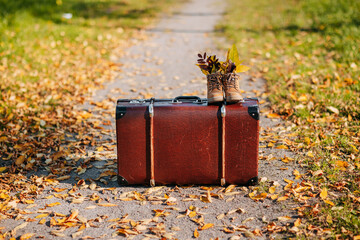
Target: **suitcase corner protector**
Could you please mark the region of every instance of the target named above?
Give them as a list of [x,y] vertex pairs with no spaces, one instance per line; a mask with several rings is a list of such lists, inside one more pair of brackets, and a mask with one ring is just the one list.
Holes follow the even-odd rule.
[[250,179],[247,183],[248,186],[254,186],[258,184],[258,177],[254,177]]
[[127,108],[123,106],[117,106],[116,109],[116,120],[121,119],[126,113]]
[[128,185],[128,181],[123,177],[119,175],[117,177],[117,181],[119,185]]
[[248,114],[253,118],[257,120],[261,119],[260,118],[260,110],[258,105],[252,105],[254,106],[249,106],[248,109]]

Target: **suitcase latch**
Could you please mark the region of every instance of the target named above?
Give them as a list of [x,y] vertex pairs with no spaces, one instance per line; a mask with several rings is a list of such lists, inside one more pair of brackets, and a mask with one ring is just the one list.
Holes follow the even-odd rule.
[[221,116],[224,117],[226,116],[226,111],[225,104],[223,104],[221,108]]

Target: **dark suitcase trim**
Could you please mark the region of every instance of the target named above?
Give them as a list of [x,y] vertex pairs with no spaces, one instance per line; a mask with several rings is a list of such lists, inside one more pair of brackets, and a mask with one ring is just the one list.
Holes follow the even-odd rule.
[[251,117],[257,120],[259,120],[260,119],[259,114],[260,116],[259,112],[260,114],[259,106],[255,105],[256,106],[249,106],[248,108],[248,112]]
[[128,181],[123,177],[119,175],[117,177],[117,181],[119,185],[128,185]]
[[[119,186],[125,186],[129,185],[126,179],[119,175],[117,177],[117,181]],[[258,177],[253,177],[255,178],[251,178],[244,186],[254,186],[258,184]],[[230,184],[226,184],[225,186],[229,185]]]
[[121,119],[126,113],[127,108],[123,106],[116,106],[116,120]]

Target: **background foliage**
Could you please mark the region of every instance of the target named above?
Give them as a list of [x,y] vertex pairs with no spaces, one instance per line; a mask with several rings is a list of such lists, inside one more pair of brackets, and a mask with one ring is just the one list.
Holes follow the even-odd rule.
[[[324,200],[319,214],[315,205],[308,206],[304,214],[309,220],[303,229],[310,229],[311,234],[317,231],[331,229],[331,236],[340,235],[350,237],[360,233],[359,211],[360,193],[360,161],[359,154],[360,144],[359,140],[360,98],[360,2],[356,0],[292,0],[288,1],[276,0],[242,1],[230,0],[230,5],[224,21],[218,27],[231,39],[236,42],[242,56],[246,56],[258,69],[267,81],[268,89],[268,96],[272,103],[271,108],[278,116],[293,122],[296,140],[293,144],[292,149],[303,153],[297,160],[308,169],[307,180],[314,182],[324,194],[326,189],[335,194],[330,197],[331,203],[319,195],[320,200]],[[259,77],[255,70],[253,76]]]

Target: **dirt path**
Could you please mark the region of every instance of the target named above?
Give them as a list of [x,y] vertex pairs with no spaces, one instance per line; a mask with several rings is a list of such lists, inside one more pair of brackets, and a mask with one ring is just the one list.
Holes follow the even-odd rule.
[[[107,185],[97,182],[91,185],[89,181],[79,185],[76,191],[67,193],[79,179],[95,179],[103,173],[115,171],[115,142],[114,127],[110,135],[104,135],[103,139],[107,144],[105,149],[97,150],[101,153],[91,152],[86,153],[92,162],[85,173],[80,175],[73,173],[71,178],[56,185],[57,189],[67,189],[58,193],[48,187],[31,208],[27,205],[17,205],[26,211],[19,220],[8,219],[0,224],[8,231],[24,223],[27,218],[36,219],[17,231],[16,236],[31,232],[46,239],[90,239],[85,236],[107,239],[118,239],[126,236],[141,239],[162,236],[167,238],[192,239],[195,229],[210,227],[209,229],[198,231],[200,239],[220,238],[225,239],[241,234],[252,237],[256,228],[264,232],[262,238],[266,238],[265,228],[272,220],[278,225],[284,225],[276,217],[295,215],[288,203],[274,201],[268,198],[256,202],[248,196],[255,188],[235,187],[224,192],[224,188],[216,187],[210,189],[198,187],[189,187],[185,188],[171,187],[146,188],[140,187],[118,187],[113,176]],[[206,97],[206,82],[204,77],[194,64],[198,52],[208,51],[213,54],[217,52],[212,36],[214,26],[225,8],[221,0],[193,0],[173,15],[164,17],[156,26],[145,32],[143,41],[133,40],[134,44],[121,60],[123,72],[116,81],[107,85],[103,90],[96,92],[93,101],[111,105],[107,113],[113,116],[114,102],[117,98],[172,98],[179,95],[188,94]],[[287,184],[282,179],[293,179],[294,164],[284,164],[280,159],[285,156],[292,157],[287,150],[264,147],[271,141],[281,145],[281,132],[286,133],[285,129],[278,120],[272,120],[261,116],[261,126],[262,126],[259,176],[263,181],[260,186],[276,186],[276,194]],[[254,79],[244,75],[241,84],[245,96],[260,96],[264,89],[264,82],[260,79]],[[78,216],[74,219],[75,225],[66,229],[58,226],[52,226],[51,217],[60,220],[62,215],[68,216],[78,209]],[[208,189],[213,193],[210,204],[200,200],[201,195],[206,196]],[[39,224],[39,214],[47,214],[45,224]],[[67,195],[51,197],[54,193]],[[225,228],[235,233],[224,233]],[[51,207],[50,203],[60,203]],[[275,136],[275,132],[280,134]]]

